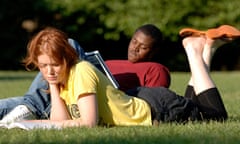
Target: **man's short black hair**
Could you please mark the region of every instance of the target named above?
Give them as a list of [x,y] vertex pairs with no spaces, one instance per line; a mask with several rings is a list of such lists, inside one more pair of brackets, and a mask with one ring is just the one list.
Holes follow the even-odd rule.
[[143,25],[136,30],[135,33],[138,31],[140,31],[144,33],[144,34],[149,36],[152,37],[153,41],[154,39],[153,45],[153,49],[160,49],[160,46],[163,41],[163,38],[161,30],[156,26],[152,24],[146,24],[144,25]]

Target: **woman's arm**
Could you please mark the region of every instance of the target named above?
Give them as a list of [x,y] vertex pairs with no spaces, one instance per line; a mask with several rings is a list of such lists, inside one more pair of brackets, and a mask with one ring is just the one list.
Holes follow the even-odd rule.
[[88,126],[91,127],[96,126],[98,122],[98,102],[97,104],[96,94],[93,93],[91,94],[80,95],[78,99],[78,106],[80,114],[80,120],[79,118],[80,125]]
[[[64,127],[82,127],[80,126],[92,127],[96,126],[98,122],[98,107],[96,99],[96,95],[94,94],[83,94],[85,95],[80,95],[77,102],[80,114],[80,118],[73,120],[52,120],[47,122],[50,123],[49,122],[52,124],[56,124],[57,126]],[[47,121],[41,121],[46,123]]]
[[43,123],[49,124],[64,128],[65,127],[81,127],[79,126],[93,127],[97,125],[98,121],[98,106],[96,96],[96,94],[92,93],[81,95],[78,98],[77,104],[79,109],[80,117],[80,118],[73,120],[71,118],[65,103],[61,98],[59,94],[60,94],[60,92],[58,86],[53,84],[50,84],[49,86],[51,94],[51,109],[50,120],[26,120],[30,122]]
[[51,95],[51,107],[50,120],[66,120],[71,119],[71,118],[65,103],[60,96],[60,92],[59,88],[57,84],[49,84],[50,91]]
[[[65,104],[61,98],[54,98],[54,103],[52,103],[51,120],[50,124],[51,123],[59,125],[62,127],[78,127],[82,126],[91,127],[96,126],[98,122],[98,106],[96,98],[96,95],[92,93],[93,94],[88,94],[80,95],[78,98],[78,99],[77,103],[80,115],[80,118],[74,120],[70,120],[69,116],[70,117]],[[57,92],[57,91],[58,90],[54,91]]]

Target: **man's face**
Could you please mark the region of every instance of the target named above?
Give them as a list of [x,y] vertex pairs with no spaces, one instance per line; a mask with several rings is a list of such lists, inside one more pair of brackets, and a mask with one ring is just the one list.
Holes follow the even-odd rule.
[[139,62],[148,61],[151,59],[152,51],[153,50],[152,47],[153,39],[149,36],[145,35],[143,32],[139,31],[137,31],[133,36],[129,44],[128,51],[128,60],[133,63]]

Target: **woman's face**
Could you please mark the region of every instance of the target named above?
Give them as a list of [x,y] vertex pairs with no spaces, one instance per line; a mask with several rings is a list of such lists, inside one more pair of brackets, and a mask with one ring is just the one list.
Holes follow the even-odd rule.
[[60,83],[58,81],[58,76],[61,70],[61,66],[60,64],[55,62],[51,57],[46,54],[43,54],[38,56],[38,67],[41,72],[43,75],[44,79],[48,81],[49,84],[56,84]]

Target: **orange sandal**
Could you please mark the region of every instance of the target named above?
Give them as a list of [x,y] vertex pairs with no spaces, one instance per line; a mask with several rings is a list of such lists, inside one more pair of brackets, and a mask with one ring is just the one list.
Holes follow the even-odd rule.
[[222,38],[220,39],[232,40],[236,38],[239,38],[240,36],[240,31],[236,28],[232,26],[228,25],[221,25],[220,27],[216,28],[208,29],[207,31],[203,31],[191,28],[184,28],[180,30],[179,34],[181,37],[196,36],[205,35],[210,38],[213,39]]
[[206,33],[206,31],[201,31],[196,29],[190,28],[184,28],[180,30],[179,35],[182,37],[196,36],[205,35]]
[[240,31],[236,28],[232,26],[228,25],[221,25],[221,26],[217,28],[209,29],[207,30],[206,35],[210,38],[215,39],[220,38],[231,39],[229,40],[234,39],[240,37]]

